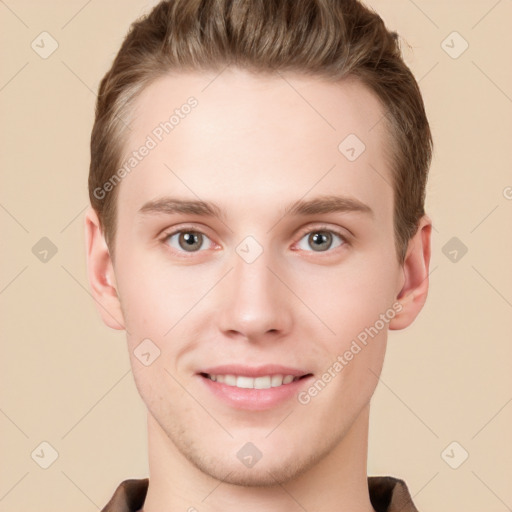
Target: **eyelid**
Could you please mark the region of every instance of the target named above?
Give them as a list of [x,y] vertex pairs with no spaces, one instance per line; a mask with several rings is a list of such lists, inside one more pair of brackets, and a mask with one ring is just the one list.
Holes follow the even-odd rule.
[[[299,234],[302,236],[311,232],[318,231],[325,231],[332,232],[336,234],[345,239],[349,239],[349,235],[339,228],[337,228],[324,224],[320,223],[313,226],[308,226],[300,230]],[[349,230],[344,230],[347,231]]]
[[178,225],[168,229],[164,229],[159,237],[165,239],[177,233],[185,231],[194,232],[203,234],[207,236],[205,232],[192,225]]

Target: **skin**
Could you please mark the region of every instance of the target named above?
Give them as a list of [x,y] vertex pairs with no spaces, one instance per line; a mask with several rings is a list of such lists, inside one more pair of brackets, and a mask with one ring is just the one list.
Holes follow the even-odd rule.
[[[352,79],[336,84],[299,75],[263,76],[229,68],[219,75],[204,72],[163,77],[148,86],[136,100],[126,145],[127,154],[139,147],[159,123],[193,94],[199,104],[119,185],[116,261],[111,260],[94,210],[88,209],[85,219],[88,277],[102,320],[112,329],[125,329],[132,368],[138,392],[147,406],[150,482],[143,512],[167,510],[235,511],[373,511],[369,498],[367,476],[369,406],[384,360],[388,329],[403,329],[413,322],[427,298],[430,254],[431,220],[424,216],[414,237],[410,241],[404,266],[398,264],[394,243],[392,178],[388,164],[388,139],[381,106],[373,93]],[[316,397],[304,406],[294,398],[270,410],[256,411],[233,409],[213,396],[195,374],[200,368],[228,363],[255,365],[273,363],[306,369],[319,378],[350,346],[357,335],[399,301],[402,308]],[[372,208],[374,216],[355,211],[283,216],[284,208],[295,200],[336,194],[356,198]],[[225,213],[224,219],[182,213],[139,215],[142,204],[165,195],[216,202]],[[179,234],[167,239],[161,235],[180,227],[204,233],[203,246],[189,253],[179,243]],[[352,163],[338,150],[339,143],[352,132],[365,142],[366,150]],[[264,250],[254,262],[248,263],[235,252],[241,241],[251,234]],[[162,353],[150,366],[142,365],[133,350],[148,337]],[[263,456],[251,469],[243,465],[235,454],[249,441],[258,447]],[[335,236],[318,251],[307,235],[335,229],[348,238],[345,243]]]

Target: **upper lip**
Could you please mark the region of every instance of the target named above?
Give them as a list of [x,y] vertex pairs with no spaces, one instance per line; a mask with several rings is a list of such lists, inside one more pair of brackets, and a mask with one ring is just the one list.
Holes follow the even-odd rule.
[[229,375],[255,377],[278,375],[292,375],[295,377],[301,377],[310,373],[306,370],[273,364],[269,364],[255,367],[231,364],[227,364],[213,367],[205,368],[197,372],[198,374],[205,373],[212,375]]

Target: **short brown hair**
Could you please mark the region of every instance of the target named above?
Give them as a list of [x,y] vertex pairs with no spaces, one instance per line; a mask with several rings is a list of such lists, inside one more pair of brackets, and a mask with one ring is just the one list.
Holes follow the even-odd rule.
[[375,93],[383,106],[392,149],[391,170],[393,176],[395,245],[399,262],[404,263],[408,242],[418,229],[418,223],[424,212],[425,188],[432,155],[433,142],[419,87],[412,73],[403,60],[397,32],[388,31],[382,19],[374,12],[357,0],[170,0],[160,2],[150,13],[133,23],[110,69],[101,81],[96,106],[96,115],[91,137],[91,159],[88,185],[91,204],[96,211],[112,258],[116,231],[116,199],[119,187],[115,187],[107,194],[97,194],[112,177],[121,164],[126,130],[125,120],[129,118],[130,109],[141,90],[170,71],[220,71],[229,65],[261,73],[289,71],[332,80],[354,77]]

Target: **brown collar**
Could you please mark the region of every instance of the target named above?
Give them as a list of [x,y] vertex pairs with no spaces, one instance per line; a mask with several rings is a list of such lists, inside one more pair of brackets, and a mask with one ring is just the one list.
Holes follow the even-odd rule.
[[[369,492],[371,503],[376,512],[418,512],[412,500],[406,484],[403,480],[388,476],[368,476],[368,482]],[[101,512],[138,512],[143,506],[146,496],[149,483],[149,478],[142,479],[128,479],[121,482],[118,486],[113,496]]]

